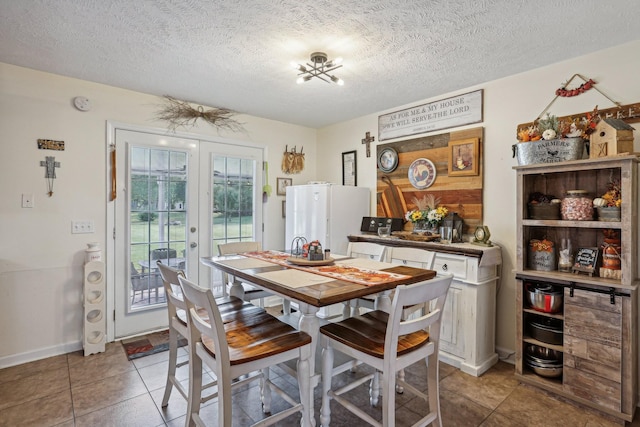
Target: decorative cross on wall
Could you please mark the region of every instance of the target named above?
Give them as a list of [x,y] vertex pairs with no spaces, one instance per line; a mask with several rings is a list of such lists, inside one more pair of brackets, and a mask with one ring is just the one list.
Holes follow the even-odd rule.
[[55,157],[51,156],[46,156],[45,158],[46,160],[40,162],[40,166],[45,167],[45,177],[47,180],[48,190],[48,194],[50,198],[53,193],[53,181],[56,177],[55,172],[55,168],[60,166],[60,162],[55,162]]
[[371,156],[370,143],[375,141],[375,137],[370,136],[370,132],[366,132],[365,134],[365,138],[361,140],[361,144],[366,144],[366,157],[370,157]]

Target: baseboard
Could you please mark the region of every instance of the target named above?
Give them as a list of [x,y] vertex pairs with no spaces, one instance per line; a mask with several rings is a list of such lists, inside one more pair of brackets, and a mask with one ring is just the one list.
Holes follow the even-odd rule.
[[505,348],[496,346],[495,350],[498,354],[500,360],[507,363],[514,364],[515,366],[515,350]]
[[16,354],[0,357],[0,369],[18,365],[46,358],[81,350],[83,347],[82,341],[77,341],[44,348],[37,349],[32,351]]

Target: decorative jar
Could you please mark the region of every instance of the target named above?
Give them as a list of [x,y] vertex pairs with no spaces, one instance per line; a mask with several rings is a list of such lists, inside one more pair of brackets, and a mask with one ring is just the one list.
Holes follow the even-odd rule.
[[584,221],[593,220],[593,202],[586,190],[567,190],[567,194],[561,203],[561,215],[563,220],[569,220]]

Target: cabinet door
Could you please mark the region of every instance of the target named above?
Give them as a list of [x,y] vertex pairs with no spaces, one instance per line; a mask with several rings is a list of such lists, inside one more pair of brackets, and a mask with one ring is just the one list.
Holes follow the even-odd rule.
[[611,304],[609,295],[574,289],[574,296],[570,297],[570,291],[565,289],[564,301],[565,309],[563,388],[579,396],[597,402],[602,405],[619,411],[621,407],[622,357],[622,297],[616,296],[614,300],[615,304]]
[[441,327],[440,346],[441,350],[459,357],[464,357],[464,331],[462,323],[462,314],[460,313],[462,306],[463,292],[462,285],[454,281],[450,286],[442,316]]

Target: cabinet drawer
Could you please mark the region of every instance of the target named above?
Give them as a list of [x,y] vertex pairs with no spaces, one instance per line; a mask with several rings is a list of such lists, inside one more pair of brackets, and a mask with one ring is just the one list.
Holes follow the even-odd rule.
[[465,280],[467,279],[467,268],[469,260],[468,257],[437,253],[434,258],[433,266],[433,270],[440,274],[445,274],[449,273],[453,274],[456,279]]

